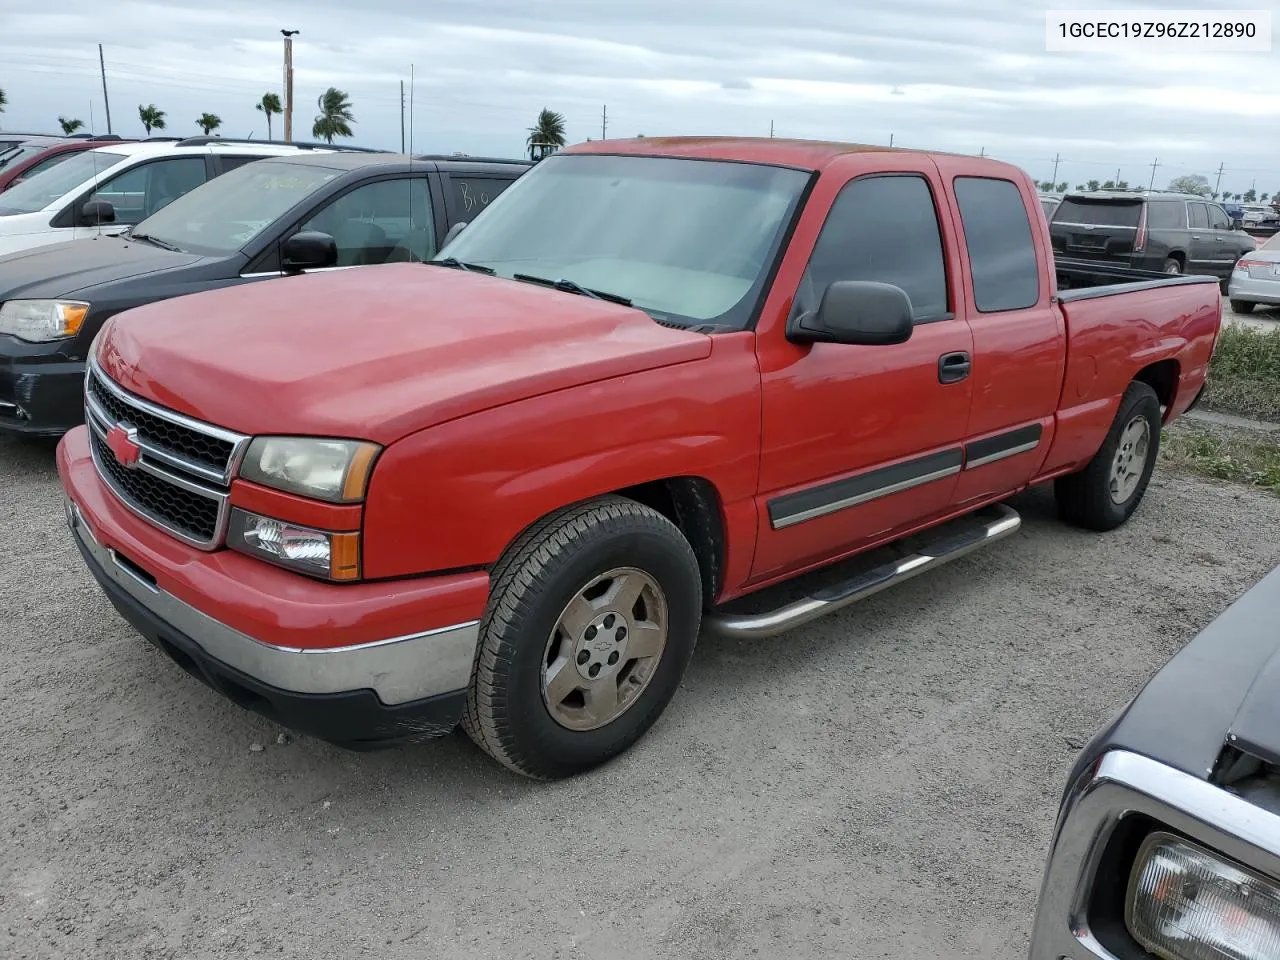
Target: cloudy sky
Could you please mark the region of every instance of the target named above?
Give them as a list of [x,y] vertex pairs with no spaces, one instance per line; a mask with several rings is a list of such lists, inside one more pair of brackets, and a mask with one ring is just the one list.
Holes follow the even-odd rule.
[[[608,106],[608,136],[711,133],[786,136],[877,142],[995,155],[1019,164],[1038,179],[1047,179],[1060,155],[1059,178],[1074,184],[1115,176],[1146,185],[1158,158],[1157,187],[1180,174],[1202,172],[1212,181],[1224,163],[1223,190],[1280,190],[1280,48],[1268,53],[1046,53],[1044,11],[1055,5],[1017,0],[904,0],[871,3],[846,0],[459,0],[449,3],[416,0],[225,0],[202,4],[172,0],[61,0],[56,4],[11,4],[0,19],[0,84],[10,103],[0,120],[4,129],[48,130],[62,113],[106,129],[95,44],[104,44],[114,132],[141,136],[137,105],[152,102],[168,113],[168,133],[198,133],[193,119],[206,110],[224,119],[223,134],[266,136],[265,121],[252,107],[264,92],[281,90],[282,28],[295,29],[295,136],[309,136],[317,96],[330,84],[348,92],[354,105],[356,144],[400,148],[400,84],[414,71],[412,127],[415,151],[518,155],[537,111],[545,105],[565,115],[569,142],[601,137],[601,107]],[[1280,24],[1280,0],[1167,0],[1156,8],[1268,8]],[[1091,6],[1141,8],[1140,0]]]

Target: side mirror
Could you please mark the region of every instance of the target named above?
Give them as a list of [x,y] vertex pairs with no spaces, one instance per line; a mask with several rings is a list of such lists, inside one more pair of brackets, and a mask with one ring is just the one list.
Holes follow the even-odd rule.
[[110,202],[101,200],[95,200],[85,203],[81,209],[80,224],[84,226],[95,226],[114,223],[116,218],[114,207]]
[[445,235],[442,247],[446,246],[460,234],[467,226],[469,222],[461,221],[453,224]]
[[913,329],[913,313],[909,297],[903,289],[891,284],[868,281],[837,281],[828,286],[817,309],[796,319],[788,332],[788,340],[799,343],[827,342],[854,345],[889,345],[903,343],[910,339]]
[[319,269],[336,265],[338,254],[335,238],[326,233],[315,231],[301,231],[287,238],[282,245],[281,257],[282,269],[286,272],[298,272],[309,269]]

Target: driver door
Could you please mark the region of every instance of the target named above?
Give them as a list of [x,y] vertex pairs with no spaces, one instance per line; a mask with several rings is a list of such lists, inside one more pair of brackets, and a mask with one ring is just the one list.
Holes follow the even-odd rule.
[[[795,344],[785,339],[786,316],[763,317],[756,333],[762,380],[762,447],[757,505],[760,532],[752,576],[759,581],[849,553],[946,512],[954,500],[971,402],[972,338],[960,294],[960,262],[952,241],[940,224],[949,220],[946,196],[936,165],[926,157],[894,157],[895,169],[886,173],[881,154],[851,154],[831,164],[809,202],[830,205],[791,301],[790,315],[816,308],[827,285],[838,280],[881,281],[902,287],[911,299],[915,324],[910,340],[896,345]],[[793,238],[793,255],[805,243],[803,229]]]

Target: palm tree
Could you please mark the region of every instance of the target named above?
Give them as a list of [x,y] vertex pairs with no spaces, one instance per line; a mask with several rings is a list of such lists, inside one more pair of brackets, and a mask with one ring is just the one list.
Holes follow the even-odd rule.
[[0,89],[0,113],[3,113],[5,107],[7,103],[7,99],[3,90],[4,89]]
[[272,139],[272,123],[271,119],[273,115],[283,114],[282,105],[279,95],[270,92],[263,95],[262,99],[254,106],[257,110],[265,114],[268,126],[268,140]]
[[531,160],[539,160],[549,155],[565,145],[565,122],[562,115],[544,107],[540,112],[535,126],[529,129],[529,135],[526,142]]
[[139,105],[138,110],[140,120],[149,136],[153,129],[165,130],[165,112],[158,109],[155,104],[147,106]]
[[65,135],[69,136],[84,126],[83,122],[78,119],[69,119],[59,115],[58,121]]
[[320,112],[313,125],[312,136],[324,139],[331,144],[335,136],[352,137],[350,124],[356,122],[352,113],[352,106],[346,93],[331,86],[317,101]]
[[206,136],[221,125],[221,119],[216,115],[205,112],[195,121],[196,125],[200,127]]

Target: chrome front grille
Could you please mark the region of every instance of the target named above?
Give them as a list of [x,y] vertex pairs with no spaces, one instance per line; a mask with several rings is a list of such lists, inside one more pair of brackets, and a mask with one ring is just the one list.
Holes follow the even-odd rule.
[[[226,531],[230,483],[250,438],[173,412],[127,392],[108,378],[95,361],[90,362],[86,382],[86,419],[91,435],[91,451],[98,473],[116,496],[133,512],[172,535],[200,549],[209,550],[220,546]],[[118,455],[113,440],[132,453],[123,462]]]

